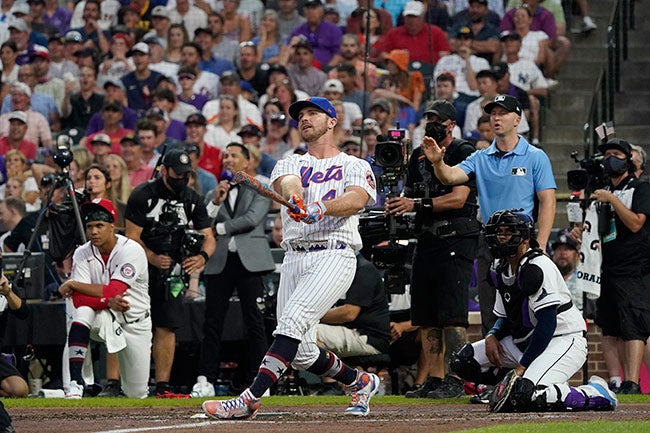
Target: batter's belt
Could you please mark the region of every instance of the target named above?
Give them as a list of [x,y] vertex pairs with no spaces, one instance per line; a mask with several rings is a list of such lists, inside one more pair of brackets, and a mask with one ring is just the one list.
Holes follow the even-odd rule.
[[347,248],[349,246],[345,243],[340,241],[331,240],[313,241],[297,241],[288,241],[289,250],[296,252],[313,252],[325,250],[330,249],[342,250]]

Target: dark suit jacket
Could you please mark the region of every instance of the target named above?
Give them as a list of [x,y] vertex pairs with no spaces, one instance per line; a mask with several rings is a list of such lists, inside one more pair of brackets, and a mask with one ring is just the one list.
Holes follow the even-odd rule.
[[[234,209],[231,209],[228,199],[224,200],[213,223],[213,228],[218,223],[224,223],[227,235],[216,235],[217,244],[215,252],[206,265],[204,274],[220,274],[224,269],[229,251],[227,246],[233,236],[235,239],[237,252],[244,267],[251,272],[265,272],[273,270],[275,266],[265,234],[265,225],[266,217],[270,208],[271,200],[254,192],[250,188],[240,187]],[[206,197],[206,203],[213,199],[215,191],[211,191]]]

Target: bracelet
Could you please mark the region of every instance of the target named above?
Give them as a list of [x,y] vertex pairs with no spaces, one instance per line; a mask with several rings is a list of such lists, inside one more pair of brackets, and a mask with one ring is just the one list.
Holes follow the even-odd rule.
[[414,200],[413,198],[413,203],[414,211],[417,212],[421,209],[422,205],[422,199],[420,198],[415,198]]
[[209,258],[208,254],[203,250],[202,249],[199,253],[199,255],[203,257],[206,264],[208,262]]

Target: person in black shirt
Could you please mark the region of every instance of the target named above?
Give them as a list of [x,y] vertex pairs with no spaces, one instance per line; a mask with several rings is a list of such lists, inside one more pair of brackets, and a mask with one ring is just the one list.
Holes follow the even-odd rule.
[[648,231],[650,227],[650,184],[635,177],[630,144],[625,140],[614,138],[599,146],[598,150],[604,154],[603,167],[610,180],[610,185],[603,189],[595,190],[590,197],[602,204],[598,215],[602,254],[601,277],[601,294],[597,301],[596,323],[603,331],[603,353],[615,354],[605,358],[608,369],[612,372],[611,363],[616,361],[616,347],[619,339],[623,340],[626,355],[622,363],[624,378],[618,392],[624,394],[640,394],[639,377],[645,342],[650,336],[650,291],[643,278],[648,272],[649,261],[648,252]]
[[[164,155],[161,168],[161,177],[142,184],[133,191],[128,201],[125,213],[126,227],[126,236],[138,242],[144,247],[149,263],[149,293],[151,297],[152,320],[155,331],[154,335],[152,353],[155,365],[156,394],[166,398],[170,392],[169,381],[175,351],[175,329],[181,326],[183,317],[182,304],[182,297],[176,285],[167,283],[168,277],[179,274],[174,268],[180,266],[186,275],[200,271],[214,252],[216,244],[211,227],[211,221],[201,198],[194,190],[187,186],[192,167],[188,154],[178,149],[172,149]],[[181,251],[186,231],[192,223],[192,228],[204,235],[203,247],[199,254],[184,258]]]
[[[411,290],[412,302],[412,324],[420,327],[420,335],[426,360],[427,380],[406,394],[406,398],[446,398],[464,395],[463,381],[452,375],[445,376],[445,359],[465,343],[468,324],[468,288],[478,244],[479,225],[477,221],[476,187],[474,180],[458,186],[445,186],[436,177],[431,163],[422,146],[412,152],[409,162],[403,197],[388,198],[385,209],[392,215],[400,216],[407,212],[416,211],[415,221],[417,240],[417,245],[413,260]],[[444,159],[452,166],[462,161],[475,150],[471,143],[453,138],[451,134],[456,124],[456,112],[454,106],[446,100],[437,100],[432,103],[425,113],[427,119],[426,134],[446,149]]]
[[[339,300],[322,318],[317,328],[317,339],[319,346],[329,349],[341,358],[355,356],[376,355],[388,352],[391,338],[389,309],[381,275],[375,266],[357,252],[357,265],[355,277],[344,298]],[[338,390],[340,395],[344,394],[334,379],[324,378],[325,385],[323,394],[329,394],[329,390]]]

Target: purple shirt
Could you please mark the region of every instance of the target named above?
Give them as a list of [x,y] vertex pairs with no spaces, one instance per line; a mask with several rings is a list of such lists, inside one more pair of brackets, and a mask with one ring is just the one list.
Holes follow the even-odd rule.
[[312,47],[314,51],[314,58],[320,62],[322,67],[326,66],[330,61],[334,54],[338,54],[342,36],[341,28],[327,21],[322,21],[317,28],[315,32],[311,32],[308,22],[295,28],[288,39],[290,41],[294,36],[301,35],[305,36]]
[[171,120],[166,132],[166,136],[172,138],[176,139],[180,141],[185,141],[187,137],[186,133],[186,129],[184,123],[179,121],[175,119],[171,119]]
[[193,106],[200,111],[204,108],[202,107],[211,99],[207,95],[201,94],[195,94],[189,99],[185,99],[180,95],[177,96],[180,102],[184,102]]
[[43,21],[59,29],[59,34],[65,34],[69,30],[72,13],[62,7],[58,7],[53,15],[49,16],[46,11],[43,14]]
[[[556,38],[556,26],[555,19],[552,13],[546,9],[540,6],[538,6],[534,14],[530,29],[533,31],[544,31],[549,37],[552,40]],[[500,29],[501,31],[508,30],[512,31],[515,30],[514,17],[515,9],[513,8],[505,14],[501,22]]]
[[[126,129],[135,130],[135,126],[139,118],[137,112],[128,107],[123,107],[123,115],[122,119],[120,123],[121,127]],[[101,116],[100,112],[93,114],[90,120],[86,129],[86,135],[90,135],[103,129],[104,127],[104,122]]]

